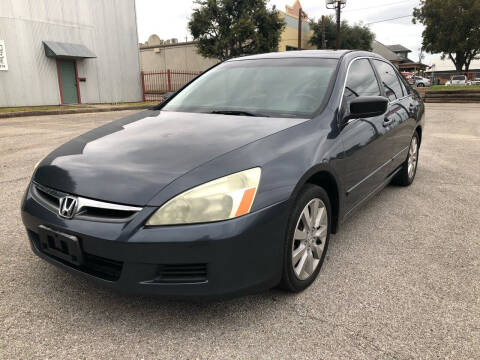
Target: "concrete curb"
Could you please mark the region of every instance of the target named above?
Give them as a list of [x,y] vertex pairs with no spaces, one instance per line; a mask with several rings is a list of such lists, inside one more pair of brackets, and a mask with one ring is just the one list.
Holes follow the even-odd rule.
[[76,109],[60,110],[28,111],[18,112],[0,113],[0,119],[5,118],[23,117],[30,116],[58,115],[67,114],[93,113],[102,112],[118,111],[131,110],[137,110],[148,109],[152,107],[152,105],[144,106],[146,105],[139,105],[137,106],[118,106],[95,108],[84,108]]
[[427,91],[425,94],[424,101],[427,103],[480,103],[480,90],[445,90],[443,91]]

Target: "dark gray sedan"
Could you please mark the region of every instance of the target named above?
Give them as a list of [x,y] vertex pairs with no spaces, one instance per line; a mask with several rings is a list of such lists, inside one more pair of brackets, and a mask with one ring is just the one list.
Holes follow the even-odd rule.
[[330,235],[337,232],[344,221],[367,200],[392,181],[403,186],[409,186],[415,178],[424,119],[424,107],[420,98],[392,64],[374,53],[357,51],[300,51],[249,56],[223,62],[198,77],[157,107],[97,128],[59,147],[38,164],[23,200],[22,216],[33,251],[51,263],[119,290],[168,296],[221,296],[257,291],[279,285],[291,291],[302,291],[316,279],[324,260]]

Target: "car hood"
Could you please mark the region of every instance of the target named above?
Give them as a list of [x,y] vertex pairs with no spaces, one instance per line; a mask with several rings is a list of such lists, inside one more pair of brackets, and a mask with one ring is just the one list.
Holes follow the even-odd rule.
[[226,153],[306,120],[295,118],[266,118],[212,114],[189,113],[148,110],[108,124],[80,136],[61,146],[44,159],[35,172],[34,181],[57,190],[89,198],[124,204],[143,206],[164,187],[177,178],[213,159]]

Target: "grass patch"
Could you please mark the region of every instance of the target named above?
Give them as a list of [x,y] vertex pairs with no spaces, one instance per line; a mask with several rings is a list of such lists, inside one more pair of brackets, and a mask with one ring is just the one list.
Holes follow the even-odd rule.
[[68,105],[57,105],[35,106],[7,107],[0,107],[0,113],[13,113],[17,112],[38,111],[48,111],[71,110],[79,110],[87,108],[89,109],[99,107],[97,108],[101,108],[105,106],[109,106],[121,108],[125,107],[126,108],[136,106],[141,106],[150,107],[155,105],[159,103],[159,101],[148,101],[144,102],[136,102],[109,104],[76,105],[72,106]]
[[435,85],[428,88],[428,91],[461,91],[476,90],[480,90],[480,85],[464,86],[447,86],[439,85]]
[[161,101],[147,101],[143,102],[133,102],[109,104],[113,106],[120,106],[118,107],[126,106],[124,107],[133,106],[144,106],[142,105],[149,106],[153,106],[159,103]]
[[33,111],[41,111],[62,110],[77,109],[80,107],[76,106],[65,106],[53,105],[51,106],[42,106],[20,107],[0,107],[0,113],[20,112]]

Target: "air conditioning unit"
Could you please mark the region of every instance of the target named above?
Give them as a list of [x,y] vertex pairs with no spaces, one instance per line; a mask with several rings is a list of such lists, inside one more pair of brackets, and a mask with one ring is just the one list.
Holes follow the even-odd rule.
[[154,53],[160,53],[161,51],[161,49],[159,48],[154,48]]

